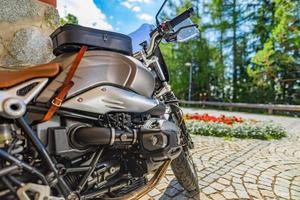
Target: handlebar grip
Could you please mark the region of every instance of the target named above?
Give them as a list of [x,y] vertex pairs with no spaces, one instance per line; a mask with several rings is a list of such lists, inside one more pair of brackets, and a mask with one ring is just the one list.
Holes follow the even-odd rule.
[[194,10],[192,7],[182,13],[180,15],[169,21],[170,26],[174,28],[174,27],[182,22],[188,18],[193,14]]

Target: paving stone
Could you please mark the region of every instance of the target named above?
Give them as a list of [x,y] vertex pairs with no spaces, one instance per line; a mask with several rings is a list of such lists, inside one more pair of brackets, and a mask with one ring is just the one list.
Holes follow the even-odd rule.
[[[277,141],[268,141],[232,139],[231,141],[226,141],[222,138],[199,136],[192,136],[196,147],[193,151],[193,156],[198,167],[197,173],[201,190],[200,194],[191,193],[184,191],[175,178],[170,168],[165,176],[156,188],[143,198],[143,200],[150,199],[168,200],[175,199],[216,200],[220,200],[224,199],[229,200],[251,199],[266,200],[282,200],[300,200],[300,119],[276,117],[271,117],[275,121],[280,123],[289,130],[288,137]],[[265,120],[266,116],[262,116],[259,120]]]
[[147,195],[144,196],[138,200],[147,200],[151,199],[151,197]]
[[[196,200],[211,200],[211,198],[210,198],[206,195],[202,193],[200,193],[199,197],[200,198]],[[196,199],[195,197],[194,199]]]
[[295,185],[291,185],[291,190],[298,191],[300,191],[300,186]]
[[237,195],[232,192],[222,192],[222,195],[227,199],[236,199],[239,197],[235,196]]
[[242,177],[242,175],[231,172],[230,174],[235,178],[241,179]]
[[247,172],[247,173],[257,176],[260,174],[260,171],[253,168],[250,168]]
[[161,200],[170,200],[171,198],[165,194],[164,194],[158,199]]
[[239,170],[239,169],[236,168],[232,170],[231,171],[236,174],[243,175],[244,174],[246,170],[244,171]]
[[226,191],[234,192],[236,190],[231,186],[228,187],[223,190]]
[[156,189],[160,190],[164,189],[168,187],[168,184],[163,182],[163,183],[158,184],[156,187]]
[[243,181],[247,183],[256,183],[256,179],[247,177],[243,177]]
[[275,193],[277,196],[289,199],[290,198],[289,191],[288,190],[282,191],[284,190],[277,190],[275,187]]
[[185,196],[181,195],[179,195],[174,197],[173,196],[172,200],[188,200],[189,198]]
[[248,191],[248,189],[252,189],[256,190],[258,188],[256,184],[250,183],[246,183],[244,184],[247,189]]
[[230,184],[230,181],[223,178],[221,178],[216,181],[226,186]]
[[238,190],[245,190],[245,188],[242,184],[236,183],[234,183],[232,184],[235,189]]
[[262,199],[262,198],[259,191],[256,189],[248,189],[247,187],[247,191],[249,195],[255,198]]
[[237,169],[242,172],[243,172],[243,173],[249,169],[249,166],[242,164],[238,166],[237,165]]
[[270,187],[272,186],[272,182],[270,181],[263,180],[259,180],[258,184]]
[[260,191],[262,195],[262,196],[267,197],[273,197],[274,199],[275,196],[273,192],[268,190],[260,190]]
[[242,182],[241,178],[233,177],[232,181],[234,182],[232,183],[236,183],[241,184]]
[[184,191],[180,194],[190,198],[195,198],[199,197],[199,195],[203,192],[197,193],[199,192],[190,192]]
[[291,182],[283,178],[277,178],[276,180],[276,184],[279,183],[277,184],[284,185],[289,185]]
[[161,197],[165,194],[161,193],[160,194],[153,197],[152,196],[153,200],[160,200],[161,198]]
[[300,192],[298,191],[291,190],[291,199],[300,199]]
[[254,175],[246,173],[244,176],[245,178],[248,177],[246,178],[251,178],[256,180],[258,177]]
[[213,183],[209,186],[215,189],[220,191],[226,188],[227,187],[221,184],[216,182]]
[[244,190],[236,190],[236,192],[239,198],[246,199],[250,198],[249,197],[248,193]]
[[160,194],[161,192],[155,188],[147,194],[151,197],[153,197]]
[[209,196],[214,200],[226,200],[225,197],[220,194],[213,194]]
[[212,194],[217,192],[215,189],[209,186],[203,189],[202,190],[203,193],[208,194]]
[[173,188],[169,188],[165,191],[165,195],[166,194],[171,197],[177,196],[176,195],[180,192],[178,190],[172,187]]
[[259,184],[257,185],[259,189],[272,190],[272,188],[273,187],[269,186]]

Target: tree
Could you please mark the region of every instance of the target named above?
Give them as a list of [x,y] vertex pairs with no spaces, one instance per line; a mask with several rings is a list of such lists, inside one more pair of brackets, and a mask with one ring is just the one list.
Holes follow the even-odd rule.
[[259,50],[252,59],[253,65],[248,71],[254,78],[258,80],[256,83],[264,85],[271,85],[271,87],[278,87],[277,96],[277,100],[283,102],[291,102],[292,98],[297,82],[293,81],[285,81],[299,77],[299,71],[300,66],[299,61],[299,54],[298,54],[300,46],[299,39],[300,41],[300,31],[299,26],[297,29],[296,4],[290,0],[273,0],[275,8],[274,17],[274,22],[270,36],[263,45],[263,49]]
[[[199,94],[204,94],[204,92],[209,99],[211,91],[211,79],[213,75],[211,70],[212,64],[212,57],[210,54],[212,50],[206,39],[202,38],[195,39],[197,40],[181,43],[172,44],[164,45],[166,44],[161,45],[161,48],[170,71],[171,79],[171,84],[173,89],[178,97],[184,99],[188,98],[188,89],[187,91],[189,80],[189,69],[185,65],[185,63],[190,62],[193,64],[193,72],[192,99],[199,100]],[[175,4],[168,4],[170,10],[176,10],[177,15],[193,5],[188,1],[182,1],[180,8],[175,8]],[[202,25],[201,24],[200,19],[195,16],[192,20],[199,25],[201,30]]]
[[60,23],[61,25],[68,24],[78,24],[79,22],[77,17],[76,16],[69,13],[66,17],[62,18],[60,18]]

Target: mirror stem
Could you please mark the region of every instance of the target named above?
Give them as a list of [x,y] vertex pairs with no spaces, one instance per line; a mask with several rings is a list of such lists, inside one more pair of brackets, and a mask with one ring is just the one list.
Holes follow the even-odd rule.
[[168,0],[165,0],[161,7],[160,8],[157,14],[156,15],[156,20],[157,28],[160,24],[160,23],[158,19],[158,17],[164,7]]

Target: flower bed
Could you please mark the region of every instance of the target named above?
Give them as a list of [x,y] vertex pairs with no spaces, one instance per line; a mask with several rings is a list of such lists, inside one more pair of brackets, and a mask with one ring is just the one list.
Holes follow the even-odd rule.
[[227,117],[224,115],[220,115],[219,117],[211,116],[207,114],[199,115],[200,114],[196,114],[192,115],[186,115],[185,118],[189,120],[197,120],[204,121],[209,122],[207,121],[214,122],[222,123],[226,124],[231,125],[234,123],[242,123],[244,120],[242,118],[234,116],[232,117]]
[[225,137],[229,138],[233,137],[240,138],[249,138],[266,140],[275,139],[279,139],[286,136],[286,131],[280,126],[271,122],[261,122],[254,120],[246,120],[241,118],[235,117],[227,117],[223,115],[219,117],[210,116],[206,114],[202,115],[195,114],[197,115],[188,115],[185,117],[187,121],[186,122],[188,129],[191,134],[200,135],[221,137]]

